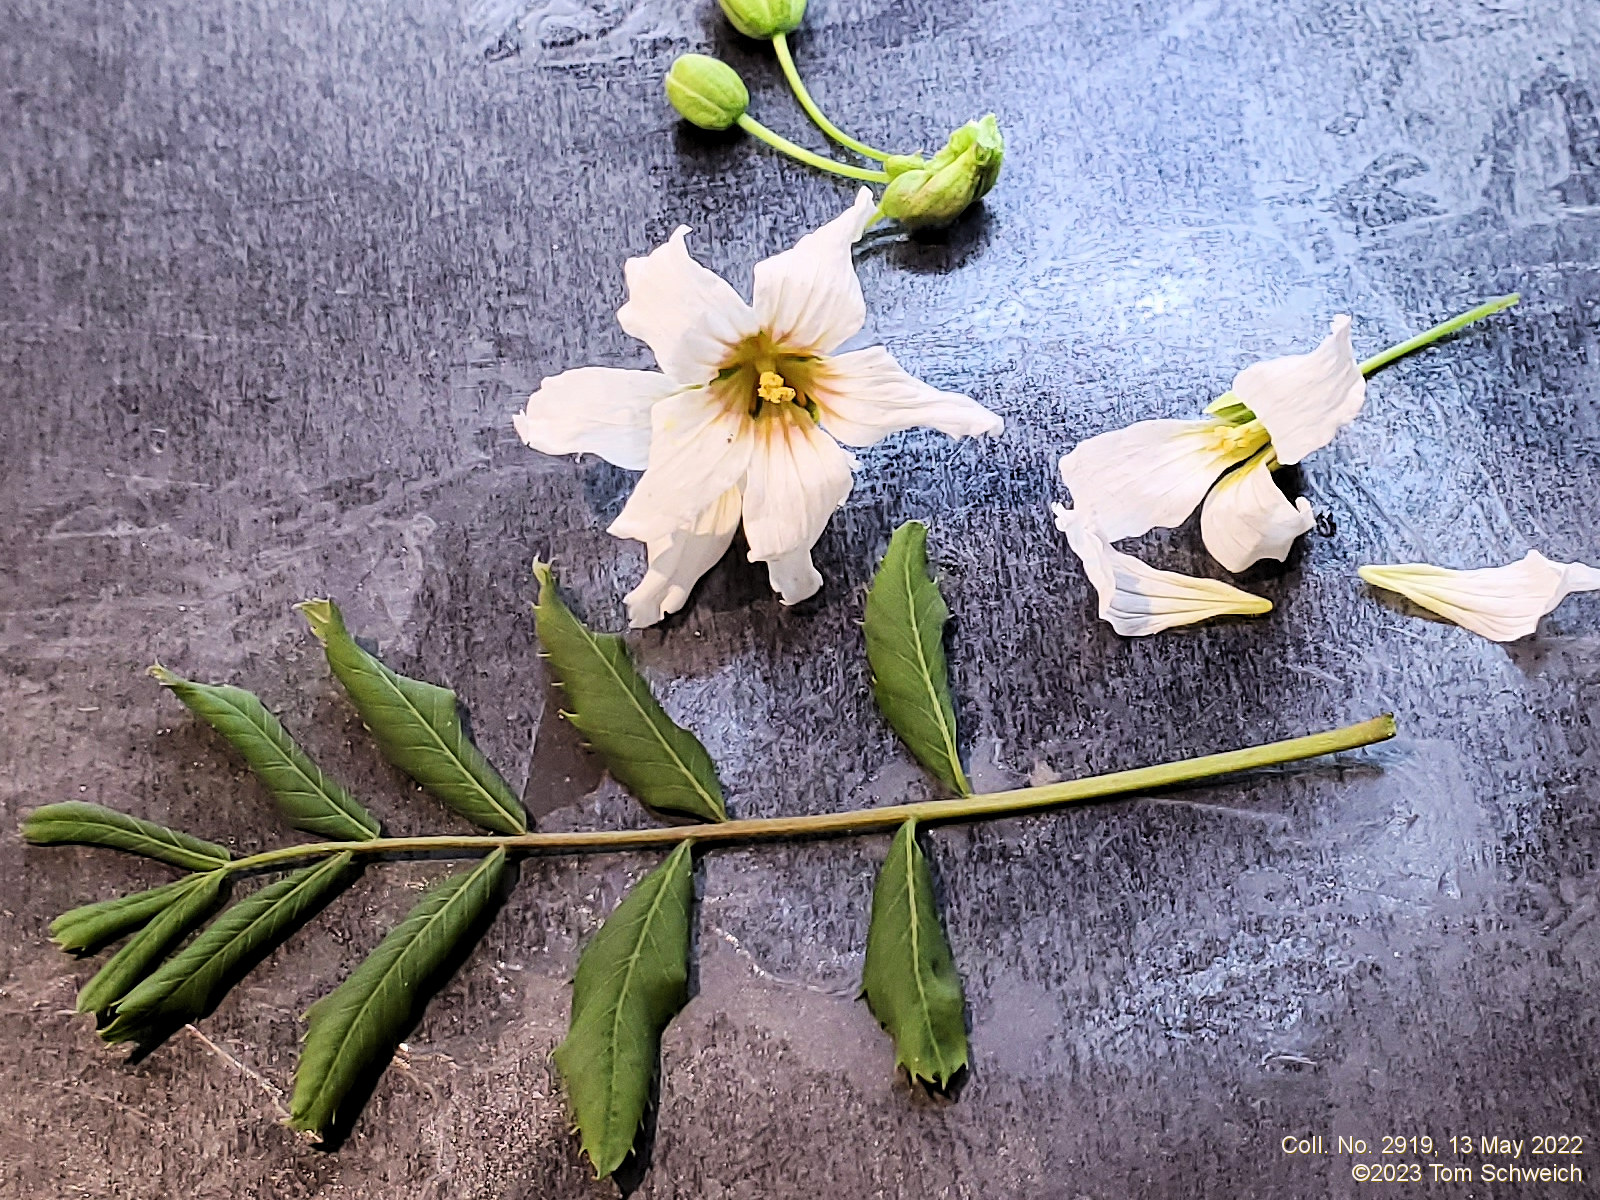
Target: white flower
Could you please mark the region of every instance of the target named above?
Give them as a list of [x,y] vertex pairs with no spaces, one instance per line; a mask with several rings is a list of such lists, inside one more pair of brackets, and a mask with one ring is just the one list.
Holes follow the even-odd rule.
[[1208,550],[1227,570],[1240,571],[1264,556],[1282,560],[1296,538],[1314,524],[1307,501],[1290,504],[1271,479],[1272,469],[1292,464],[1326,444],[1361,411],[1366,383],[1351,347],[1349,316],[1335,317],[1330,335],[1311,353],[1274,359],[1252,365],[1235,376],[1232,389],[1199,420],[1148,420],[1084,440],[1061,460],[1060,471],[1077,508],[1091,515],[1104,536],[1112,542],[1183,523],[1204,498],[1201,533]]
[[1000,433],[1003,420],[963,394],[939,391],[907,374],[881,346],[834,354],[865,322],[865,303],[850,254],[876,207],[865,187],[850,210],[754,268],[753,301],[747,305],[727,283],[688,256],[683,226],[658,250],[625,264],[629,298],[616,315],[624,330],[650,345],[661,373],[590,367],[547,378],[513,421],[527,445],[551,454],[591,452],[644,474],[609,532],[646,543],[649,567],[643,581],[626,599],[632,626],[649,626],[682,607],[696,580],[722,556],[742,520],[752,561],[766,562],[771,583],[786,605],[805,600],[822,585],[809,555],[830,517],[850,492],[855,459],[839,445],[868,446],[897,431],[925,425],[957,437]]
[[1504,566],[1471,570],[1454,570],[1426,564],[1407,564],[1359,567],[1360,576],[1373,586],[1401,593],[1420,606],[1485,637],[1497,641],[1511,641],[1533,633],[1541,617],[1553,611],[1570,593],[1600,590],[1600,569],[1580,563],[1556,563],[1534,550],[1518,562]]
[[1123,636],[1150,635],[1175,626],[1232,614],[1252,615],[1271,611],[1272,605],[1268,599],[1250,594],[1222,582],[1157,569],[1113,548],[1088,514],[1054,504],[1056,523],[1081,561],[1099,597],[1099,615]]

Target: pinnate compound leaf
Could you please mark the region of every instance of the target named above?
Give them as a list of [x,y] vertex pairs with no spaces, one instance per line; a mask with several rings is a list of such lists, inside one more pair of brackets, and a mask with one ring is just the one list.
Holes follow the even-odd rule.
[[691,848],[687,841],[676,848],[664,864],[638,882],[609,917],[580,956],[574,986],[569,1035],[555,1051],[555,1061],[566,1083],[582,1144],[600,1178],[611,1174],[623,1161],[635,1142],[658,1066],[661,1032],[687,1001],[688,962],[693,884]]
[[160,910],[149,915],[148,921],[101,969],[78,993],[77,1011],[91,1012],[102,1018],[132,989],[150,974],[175,946],[210,915],[223,900],[228,879],[226,871],[214,871],[187,878],[165,888],[127,898],[131,900],[166,893]]
[[462,723],[454,691],[395,673],[359,645],[347,630],[338,606],[325,599],[313,599],[297,605],[322,644],[329,663],[387,760],[460,815],[493,832],[510,835],[527,832],[526,814],[511,789],[468,737]]
[[76,844],[120,849],[194,871],[209,871],[227,863],[231,856],[225,847],[91,803],[74,801],[44,806],[31,812],[24,821],[21,832],[25,840],[36,845]]
[[649,808],[712,823],[726,820],[724,800],[714,765],[700,740],[670,719],[634,667],[621,636],[593,632],[571,612],[560,597],[549,565],[538,561],[533,567],[541,588],[535,611],[542,652],[570,710],[565,715],[604,761],[612,776]]
[[354,879],[360,868],[348,851],[296,872],[235,903],[188,945],[140,983],[114,1006],[115,1018],[100,1034],[108,1042],[159,1040],[167,1032],[208,1015],[238,980],[315,914]]
[[358,1089],[389,1062],[397,1046],[416,1022],[436,986],[453,963],[477,938],[511,874],[505,850],[496,850],[473,869],[456,874],[430,890],[402,921],[338,988],[312,1006],[302,1056],[297,1069],[289,1124],[324,1138],[356,1115],[349,1109],[365,1097]]
[[912,754],[928,771],[959,795],[971,795],[971,788],[960,761],[942,632],[951,613],[929,572],[926,547],[927,527],[919,521],[902,524],[894,533],[869,590],[865,605],[864,630],[876,704]]
[[141,928],[193,885],[193,878],[185,878],[146,891],[80,906],[58,916],[50,926],[51,938],[59,948],[69,953],[80,954],[91,953]]
[[326,776],[290,737],[278,720],[252,692],[231,686],[202,684],[180,677],[158,664],[149,673],[234,746],[273,795],[284,814],[296,828],[327,840],[368,840],[380,834],[380,823],[344,788]]
[[964,998],[960,980],[934,901],[931,875],[916,836],[916,821],[903,824],[893,841],[874,891],[863,978],[863,991],[871,1011],[894,1040],[897,1066],[904,1066],[912,1077],[944,1088],[968,1060],[968,1044],[963,1020]]

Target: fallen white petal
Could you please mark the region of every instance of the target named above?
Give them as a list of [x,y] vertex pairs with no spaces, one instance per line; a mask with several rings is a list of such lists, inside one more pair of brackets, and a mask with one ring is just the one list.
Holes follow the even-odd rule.
[[746,474],[754,442],[753,423],[744,408],[729,406],[713,387],[683,391],[660,401],[653,408],[649,464],[619,516],[608,529],[615,536],[651,543],[695,524],[699,517]]
[[1374,586],[1398,592],[1420,606],[1485,637],[1497,641],[1510,641],[1534,633],[1541,617],[1553,611],[1570,593],[1600,590],[1600,569],[1580,563],[1558,564],[1534,550],[1518,562],[1500,567],[1456,570],[1420,563],[1359,567],[1360,576]]
[[738,488],[729,488],[691,526],[647,542],[648,568],[640,584],[625,597],[630,625],[635,628],[646,627],[681,609],[699,578],[722,557],[740,523],[741,495]]
[[1201,530],[1203,541],[1211,555],[1229,571],[1240,572],[1262,558],[1284,560],[1296,539],[1316,524],[1310,504],[1303,496],[1291,503],[1274,482],[1268,460],[1265,456],[1224,476],[1208,494],[1201,510]]
[[801,238],[792,248],[761,262],[754,268],[753,307],[765,332],[776,346],[795,354],[828,354],[861,330],[866,316],[865,302],[851,257],[851,247],[858,241],[877,206],[871,191],[863,186],[853,206],[839,217]]
[[1307,354],[1271,359],[1248,367],[1235,377],[1231,391],[1268,428],[1279,463],[1290,466],[1331,441],[1338,430],[1356,418],[1364,403],[1365,383],[1351,345],[1350,316],[1340,315],[1332,320],[1332,332],[1315,350]]
[[1091,515],[1104,537],[1113,542],[1144,534],[1153,528],[1181,526],[1225,469],[1249,457],[1260,446],[1241,439],[1230,424],[1214,419],[1185,420],[1146,420],[1084,440],[1061,460],[1060,471],[1078,510]]
[[626,332],[648,344],[664,374],[682,385],[698,385],[710,381],[727,362],[735,346],[760,330],[756,315],[727,282],[689,257],[684,241],[689,227],[679,226],[666,243],[647,256],[629,259],[624,268],[630,298],[617,312],[618,322]]
[[768,560],[769,581],[773,590],[779,594],[781,603],[787,606],[799,603],[813,595],[820,589],[824,580],[813,564],[810,549],[806,548]]
[[1001,418],[963,394],[938,390],[906,373],[888,351],[881,347],[873,347],[819,360],[810,377],[809,396],[817,402],[823,427],[838,440],[849,446],[868,446],[891,434],[920,426],[931,427],[954,437],[1000,434],[1005,424]]
[[1251,615],[1271,611],[1272,602],[1220,582],[1157,569],[1114,549],[1093,523],[1091,516],[1055,503],[1056,526],[1064,532],[1099,596],[1098,613],[1122,636],[1147,636],[1174,626],[1194,623],[1225,615]]
[[641,471],[647,466],[651,434],[651,407],[678,389],[676,384],[661,373],[585,366],[544,380],[530,397],[524,410],[512,416],[515,427],[524,444],[548,454],[593,453],[620,467]]
[[772,561],[802,550],[809,550],[821,535],[829,519],[850,493],[855,460],[826,434],[806,413],[790,405],[780,405],[757,421],[744,498],[744,525],[750,561]]

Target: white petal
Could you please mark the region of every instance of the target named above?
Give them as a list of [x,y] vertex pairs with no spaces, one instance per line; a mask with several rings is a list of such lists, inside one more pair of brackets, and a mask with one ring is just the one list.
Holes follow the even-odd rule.
[[744,500],[744,522],[750,561],[772,561],[814,545],[834,511],[841,505],[851,490],[854,459],[834,442],[808,415],[791,405],[778,405],[755,422],[756,430]]
[[860,331],[865,320],[865,303],[851,257],[851,247],[859,240],[877,205],[870,191],[863,186],[854,205],[841,216],[801,238],[792,248],[761,262],[754,269],[753,307],[764,330],[777,346],[796,354],[827,354]]
[[1223,477],[1207,495],[1201,513],[1201,535],[1210,554],[1229,571],[1240,572],[1261,558],[1285,559],[1296,538],[1316,525],[1310,504],[1303,496],[1291,504],[1273,480],[1268,457],[1264,455]]
[[697,385],[709,382],[728,361],[735,346],[760,330],[755,314],[728,283],[690,257],[684,242],[689,227],[680,226],[665,244],[647,256],[629,259],[624,268],[630,298],[617,312],[618,323],[629,334],[649,344],[663,372],[681,385]]
[[1278,358],[1251,365],[1235,377],[1231,390],[1238,400],[1251,409],[1268,430],[1281,465],[1294,465],[1308,454],[1328,444],[1340,428],[1354,420],[1364,404],[1365,382],[1352,349],[1349,316],[1335,316],[1330,334],[1312,353]]
[[787,606],[799,603],[813,595],[820,589],[824,580],[813,564],[809,547],[768,560],[769,579],[771,586],[780,596],[781,603]]
[[1498,567],[1458,571],[1422,563],[1359,567],[1360,576],[1372,585],[1403,594],[1418,605],[1487,638],[1498,641],[1511,641],[1534,632],[1541,617],[1554,610],[1570,593],[1600,590],[1600,570],[1581,563],[1557,564],[1534,550],[1516,563]]
[[617,466],[640,471],[647,466],[651,432],[650,410],[655,403],[677,390],[677,385],[660,373],[586,366],[545,379],[529,398],[525,410],[513,415],[513,423],[524,444],[548,454],[595,453]]
[[714,388],[697,388],[662,399],[653,408],[649,465],[623,509],[608,529],[615,536],[649,543],[689,527],[729,489],[738,484],[748,467],[753,443],[751,421],[744,409],[725,403]]
[[1272,602],[1220,582],[1157,569],[1113,548],[1087,515],[1055,504],[1056,526],[1066,534],[1070,545],[1082,561],[1085,571],[1099,596],[1099,614],[1122,636],[1144,636],[1172,627],[1232,614],[1260,614],[1271,610]]
[[822,426],[838,440],[850,446],[868,446],[893,433],[920,426],[931,427],[954,437],[1000,434],[1004,420],[964,394],[941,391],[907,374],[885,348],[873,347],[819,360],[811,373],[809,395],[819,405]]
[[1061,476],[1072,494],[1075,508],[1091,515],[1103,535],[1112,542],[1144,534],[1153,528],[1182,525],[1221,473],[1260,448],[1258,440],[1217,419],[1181,420],[1164,419],[1140,422],[1084,440],[1060,461]]
[[642,628],[651,625],[682,608],[695,584],[724,554],[740,522],[741,496],[738,488],[729,488],[692,525],[648,542],[648,568],[640,584],[625,597],[631,627]]

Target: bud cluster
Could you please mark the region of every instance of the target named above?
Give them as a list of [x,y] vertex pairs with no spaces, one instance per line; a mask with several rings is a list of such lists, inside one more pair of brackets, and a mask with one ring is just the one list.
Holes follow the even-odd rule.
[[748,115],[749,91],[737,72],[723,61],[701,54],[684,54],[675,61],[664,82],[668,101],[685,120],[702,129],[721,131],[736,125],[798,161],[844,177],[885,185],[878,213],[911,230],[949,225],[995,186],[1004,159],[1004,141],[993,113],[955,129],[943,147],[930,156],[885,154],[846,134],[825,117],[799,78],[786,37],[801,25],[807,0],[718,0],[725,15],[742,35],[772,42],[785,75],[802,108],[828,137],[874,164],[865,168],[816,154],[772,132]]

